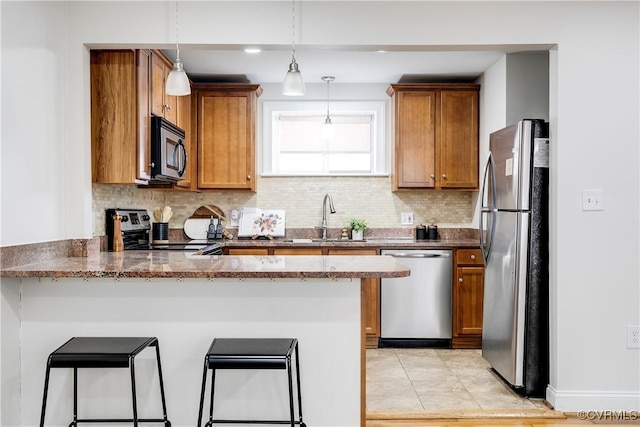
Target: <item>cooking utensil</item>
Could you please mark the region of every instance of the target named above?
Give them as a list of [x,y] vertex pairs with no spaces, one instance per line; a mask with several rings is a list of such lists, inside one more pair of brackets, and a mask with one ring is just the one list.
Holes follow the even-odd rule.
[[162,209],[159,207],[157,207],[153,209],[153,214],[155,222],[162,222]]
[[162,211],[162,222],[169,222],[173,214],[172,209],[170,206],[164,206],[163,210]]

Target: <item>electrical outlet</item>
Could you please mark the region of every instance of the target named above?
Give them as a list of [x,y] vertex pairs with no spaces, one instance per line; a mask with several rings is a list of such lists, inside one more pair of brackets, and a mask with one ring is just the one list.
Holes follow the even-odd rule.
[[400,220],[401,225],[412,225],[414,220],[413,213],[414,212],[403,212],[405,213],[401,213]]
[[593,189],[589,190],[583,190],[582,193],[583,204],[582,211],[600,211],[604,210],[604,193],[602,189]]
[[627,325],[627,348],[640,348],[640,325]]

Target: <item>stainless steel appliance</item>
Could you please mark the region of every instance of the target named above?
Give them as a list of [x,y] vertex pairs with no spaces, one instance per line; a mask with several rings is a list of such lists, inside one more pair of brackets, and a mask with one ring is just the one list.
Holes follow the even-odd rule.
[[168,243],[156,244],[152,243],[149,238],[151,226],[150,217],[146,209],[133,209],[111,208],[106,210],[105,221],[106,235],[108,243],[107,246],[109,251],[113,250],[113,241],[114,229],[113,216],[117,214],[121,216],[121,231],[123,235],[123,240],[124,250],[165,250],[198,251],[204,255],[222,255],[222,244],[206,240],[170,241]]
[[501,376],[517,391],[526,396],[543,397],[548,381],[548,189],[549,171],[549,143],[548,124],[541,120],[524,120],[490,135],[490,155],[485,169],[482,195],[480,242],[485,262],[482,355]]
[[382,249],[380,255],[393,256],[411,269],[411,276],[403,278],[381,278],[381,337],[379,343],[379,347],[450,347],[452,334],[452,250],[416,250]]
[[151,177],[153,181],[175,182],[182,179],[186,169],[188,160],[187,148],[184,143],[185,135],[185,131],[181,129],[162,117],[153,116],[151,120],[151,159],[152,157]]

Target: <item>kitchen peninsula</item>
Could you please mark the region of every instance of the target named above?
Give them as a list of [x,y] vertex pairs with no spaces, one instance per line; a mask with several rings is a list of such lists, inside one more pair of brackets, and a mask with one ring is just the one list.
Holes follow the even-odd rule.
[[[407,277],[411,271],[391,257],[369,256],[348,257],[326,256],[205,256],[173,251],[129,251],[124,253],[101,253],[84,257],[61,258],[3,269],[1,315],[2,343],[0,356],[2,381],[0,418],[3,425],[37,425],[41,402],[45,363],[48,354],[72,336],[155,336],[159,339],[169,418],[175,426],[196,425],[202,360],[213,337],[294,337],[299,339],[304,422],[318,426],[358,426],[364,423],[363,353],[361,319],[361,277]],[[215,413],[231,419],[240,412],[244,418],[287,419],[286,375],[278,371],[261,372],[224,372],[219,375]],[[86,391],[79,401],[80,413],[120,413],[127,417],[130,409],[129,382],[125,370],[104,373],[99,370],[80,371],[79,386]],[[61,370],[52,374],[46,425],[60,425],[69,422],[72,406],[72,373]],[[142,352],[136,364],[140,411],[152,416],[160,412],[153,354]]]

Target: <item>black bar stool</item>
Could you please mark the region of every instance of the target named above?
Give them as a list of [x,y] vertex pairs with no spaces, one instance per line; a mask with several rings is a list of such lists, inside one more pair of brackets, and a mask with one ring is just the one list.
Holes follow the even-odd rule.
[[[204,365],[198,422],[197,427],[201,426],[206,385],[207,370],[211,369],[211,389],[209,413],[209,420],[204,426],[212,427],[213,423],[245,423],[268,424],[289,424],[293,427],[296,423],[302,427],[306,427],[302,415],[298,345],[297,339],[286,338],[269,338],[265,339],[253,338],[215,338],[212,343],[204,359]],[[213,419],[213,415],[215,380],[215,373],[216,369],[287,369],[288,379],[290,420],[231,420]],[[295,366],[297,385],[297,398],[299,421],[295,421],[291,357],[295,350]]]
[[[73,368],[73,420],[68,427],[77,427],[78,423],[116,423],[123,422],[132,423],[137,427],[139,422],[163,422],[166,427],[170,427],[171,423],[167,420],[167,414],[162,374],[158,339],[154,337],[74,337],[50,354],[47,363],[40,423],[40,427],[44,427],[49,378],[51,368]],[[77,368],[130,368],[133,411],[133,419],[79,419],[77,415]],[[134,357],[149,346],[155,347],[163,412],[163,419],[138,419],[135,382]]]

